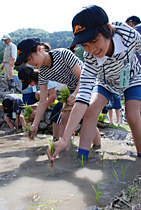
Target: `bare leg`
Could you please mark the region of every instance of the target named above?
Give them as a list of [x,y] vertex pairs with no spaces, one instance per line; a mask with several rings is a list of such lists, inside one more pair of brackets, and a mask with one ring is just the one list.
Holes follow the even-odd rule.
[[133,138],[135,143],[136,148],[138,153],[141,154],[141,115],[140,110],[141,102],[136,100],[129,100],[125,102],[125,108],[126,118],[131,129]]
[[95,137],[93,141],[93,145],[98,146],[102,145],[101,144],[101,138],[100,133],[98,128],[96,128],[96,133]]
[[108,110],[109,122],[111,125],[113,122],[113,110],[111,109],[112,110]]
[[53,122],[53,140],[54,138],[59,139],[60,135],[60,129],[61,125]]
[[24,131],[26,131],[26,121],[25,121],[23,116],[21,114],[19,117],[23,130]]
[[115,109],[116,116],[116,120],[117,126],[120,124],[120,109]]
[[103,108],[107,103],[108,102],[106,98],[101,94],[97,93],[92,93],[90,104],[90,106],[88,107],[86,112],[83,118],[83,122],[81,130],[80,141],[80,143],[79,148],[87,150],[90,150],[91,145],[93,141],[94,138],[95,140],[96,132],[97,120],[100,113]]
[[15,128],[11,121],[9,117],[5,117],[5,120],[9,127],[13,130],[15,129]]

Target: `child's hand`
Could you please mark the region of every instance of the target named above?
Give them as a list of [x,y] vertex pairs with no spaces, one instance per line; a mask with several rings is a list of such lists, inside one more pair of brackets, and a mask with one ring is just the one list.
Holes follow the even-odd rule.
[[67,102],[67,104],[71,106],[73,106],[75,102],[75,96],[76,95],[72,94],[68,97]]
[[67,144],[63,139],[62,139],[57,142],[53,144],[55,144],[54,149],[54,151],[52,155],[50,153],[49,147],[47,150],[47,154],[48,158],[52,161],[54,161],[54,160],[59,153],[66,148]]

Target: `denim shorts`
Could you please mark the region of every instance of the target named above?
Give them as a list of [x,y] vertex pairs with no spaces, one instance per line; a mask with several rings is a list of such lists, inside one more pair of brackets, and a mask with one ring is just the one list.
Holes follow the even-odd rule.
[[[124,94],[125,98],[125,101],[130,100],[137,100],[141,101],[141,86],[133,86],[135,87],[131,87],[125,90]],[[92,93],[95,92],[97,92],[103,95],[107,98],[108,102],[112,97],[112,96],[116,94],[112,93],[101,86],[98,86],[98,85],[94,87],[92,91]]]
[[36,99],[35,92],[31,92],[33,93],[23,94],[23,100],[24,104],[31,105],[39,101]]

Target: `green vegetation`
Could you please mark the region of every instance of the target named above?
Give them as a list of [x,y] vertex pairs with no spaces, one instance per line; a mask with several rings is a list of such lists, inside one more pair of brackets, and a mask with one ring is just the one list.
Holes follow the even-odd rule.
[[58,97],[59,101],[62,102],[66,103],[67,105],[67,100],[70,95],[70,92],[68,88],[62,88],[60,91],[60,95]]
[[[51,33],[48,32],[42,29],[39,29],[30,28],[26,29],[20,29],[10,33],[9,34],[11,37],[12,42],[17,45],[18,45],[19,41],[25,37],[29,37],[34,36],[40,38],[41,42],[48,42],[50,45],[52,49],[59,48],[67,48],[71,45],[73,38],[73,32],[71,31],[62,31]],[[75,53],[82,61],[83,59],[83,52],[84,52],[82,47],[81,46],[77,46],[75,50],[77,52]],[[2,63],[3,57],[3,52],[5,47],[5,43],[1,40],[0,45],[0,63]],[[16,67],[17,70],[20,67]]]
[[94,189],[96,196],[97,208],[99,205],[100,198],[103,193],[103,192],[100,191],[100,189],[99,180],[97,183],[97,189],[92,185],[93,190]]
[[100,122],[104,122],[106,118],[106,114],[102,114],[102,112],[99,116],[97,121]]
[[30,105],[26,105],[24,106],[25,108],[24,115],[24,119],[27,120],[29,119],[31,114],[32,114],[33,110],[31,106]]

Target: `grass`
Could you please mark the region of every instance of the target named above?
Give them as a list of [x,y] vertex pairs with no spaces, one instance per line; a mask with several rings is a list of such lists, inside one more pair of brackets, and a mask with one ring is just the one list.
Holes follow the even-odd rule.
[[56,202],[57,201],[52,201],[42,204],[32,204],[29,206],[36,206],[32,208],[29,210],[40,209],[40,207],[43,208],[41,207],[45,207],[45,210],[47,206],[48,208],[48,209],[52,210],[56,210],[57,208],[54,206],[49,206]]

